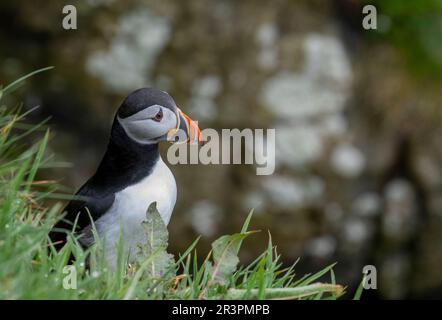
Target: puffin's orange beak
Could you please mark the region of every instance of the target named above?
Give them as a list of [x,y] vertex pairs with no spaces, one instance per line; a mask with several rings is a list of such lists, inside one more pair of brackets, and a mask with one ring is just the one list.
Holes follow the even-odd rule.
[[187,143],[192,144],[202,144],[203,142],[202,135],[197,123],[194,121],[187,115],[179,109],[178,110],[178,111],[181,116],[185,121],[186,126],[187,130],[187,134],[188,138]]
[[[175,142],[182,143],[186,142],[190,144],[203,144],[203,140],[201,132],[198,126],[197,122],[194,121],[187,115],[178,108],[177,109],[177,124],[176,128],[169,130],[168,135],[168,140],[173,143]],[[180,136],[179,132],[180,128],[186,134],[185,138]]]

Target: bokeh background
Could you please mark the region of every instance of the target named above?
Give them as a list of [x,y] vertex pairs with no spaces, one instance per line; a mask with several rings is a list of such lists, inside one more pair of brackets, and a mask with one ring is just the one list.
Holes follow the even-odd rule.
[[[55,66],[52,70],[34,77],[9,100],[9,105],[22,101],[24,110],[40,105],[28,118],[34,123],[51,116],[49,123],[54,133],[50,146],[58,161],[71,162],[72,168],[45,171],[46,175],[75,191],[94,171],[105,149],[113,115],[124,97],[134,89],[144,86],[156,86],[169,92],[183,109],[199,121],[201,128],[276,128],[276,173],[270,176],[255,176],[255,167],[243,165],[172,166],[179,188],[177,205],[169,227],[171,252],[180,253],[201,233],[200,253],[208,252],[211,241],[223,234],[237,232],[251,208],[255,209],[251,228],[263,231],[244,242],[241,259],[248,262],[265,248],[269,229],[285,264],[289,265],[299,257],[298,274],[315,271],[337,260],[337,281],[354,289],[361,279],[363,265],[374,264],[379,272],[378,290],[366,293],[371,298],[442,298],[442,292],[442,1],[277,0],[273,1],[195,0],[184,1],[102,0],[67,1],[57,0],[1,0],[0,5],[0,82],[4,84],[40,67]],[[375,4],[378,10],[378,30],[362,30],[362,5]],[[78,29],[67,31],[62,28],[62,7],[73,3],[78,9]]]

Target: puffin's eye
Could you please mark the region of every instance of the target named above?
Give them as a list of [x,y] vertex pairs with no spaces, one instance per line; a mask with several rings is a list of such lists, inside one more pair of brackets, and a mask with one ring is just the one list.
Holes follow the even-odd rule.
[[159,122],[162,120],[163,116],[163,113],[161,108],[158,112],[153,118],[154,121]]

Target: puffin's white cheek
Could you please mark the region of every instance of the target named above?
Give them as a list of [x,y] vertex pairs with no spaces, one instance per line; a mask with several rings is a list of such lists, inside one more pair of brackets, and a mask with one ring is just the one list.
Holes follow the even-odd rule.
[[170,128],[176,128],[177,126],[177,118],[176,114],[170,111],[168,112],[167,113],[167,118],[164,120],[166,120],[169,127]]
[[146,120],[148,121],[137,122],[132,124],[131,126],[131,130],[134,136],[135,136],[139,139],[146,139],[148,140],[157,138],[165,134],[166,131],[163,124],[160,122],[155,122],[151,120]]
[[176,114],[171,111],[167,109],[163,118],[162,122],[166,129],[166,133],[177,128],[177,122],[178,122]]

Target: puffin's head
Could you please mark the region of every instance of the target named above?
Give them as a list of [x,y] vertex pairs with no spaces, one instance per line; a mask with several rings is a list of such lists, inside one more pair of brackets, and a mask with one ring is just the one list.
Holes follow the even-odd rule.
[[133,92],[124,100],[117,113],[116,119],[121,125],[128,136],[133,140],[141,144],[154,144],[164,140],[175,142],[202,143],[202,139],[200,130],[195,122],[178,108],[173,99],[167,92],[152,88],[142,88]]

